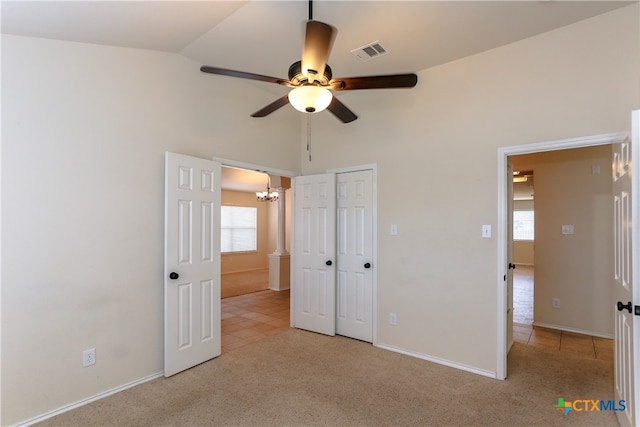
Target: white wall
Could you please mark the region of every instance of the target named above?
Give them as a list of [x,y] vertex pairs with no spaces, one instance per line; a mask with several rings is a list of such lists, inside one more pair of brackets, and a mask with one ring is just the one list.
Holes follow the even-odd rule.
[[[206,158],[215,156],[293,171],[299,170],[299,114],[282,110],[276,120],[254,120],[247,103],[267,104],[273,96],[241,81],[201,73],[197,64],[173,54],[2,35],[2,321],[2,425],[11,425],[163,370],[163,158],[165,150]],[[97,365],[83,369],[81,365],[82,350],[96,347]]]
[[[481,225],[497,223],[497,148],[502,147],[629,130],[631,110],[640,108],[640,57],[638,7],[637,3],[607,14],[487,52],[420,72],[415,90],[363,91],[339,94],[341,100],[360,116],[357,122],[344,126],[329,115],[312,116],[313,154],[311,163],[301,152],[303,172],[307,174],[351,165],[378,163],[378,320],[379,342],[415,353],[463,364],[490,374],[497,370],[497,279],[504,273],[497,271],[497,239],[481,239]],[[390,223],[399,225],[399,236],[389,236]],[[388,325],[389,312],[397,313],[397,326]]]

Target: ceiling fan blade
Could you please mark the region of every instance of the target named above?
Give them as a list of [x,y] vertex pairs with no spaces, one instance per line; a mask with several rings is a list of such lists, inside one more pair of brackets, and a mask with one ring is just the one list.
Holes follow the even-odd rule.
[[264,117],[270,114],[280,108],[289,103],[288,96],[289,95],[285,95],[268,105],[252,114],[251,113],[251,117]]
[[301,71],[311,83],[316,80],[316,76],[321,77],[324,73],[325,69],[336,34],[337,30],[333,27],[327,24],[317,21],[309,20],[306,25],[306,33],[301,62]]
[[262,81],[270,83],[274,83],[286,86],[295,86],[288,80],[282,79],[274,77],[240,71],[209,66],[202,66],[200,69],[202,72],[233,77],[254,80]]
[[353,112],[334,96],[331,102],[327,108],[328,110],[344,123],[350,123],[358,118]]
[[417,83],[417,75],[412,73],[408,74],[385,75],[375,76],[340,78],[334,79],[330,81],[331,90],[348,90],[371,89],[398,88],[409,88],[414,87]]

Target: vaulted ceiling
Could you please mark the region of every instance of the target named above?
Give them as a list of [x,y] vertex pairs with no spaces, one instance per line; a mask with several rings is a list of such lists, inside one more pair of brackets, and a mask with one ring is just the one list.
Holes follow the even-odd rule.
[[[2,33],[156,50],[179,53],[198,63],[286,78],[289,65],[300,59],[305,23],[309,13],[309,1],[27,1],[3,0],[2,5]],[[327,23],[339,29],[329,62],[335,77],[344,77],[418,71],[513,42],[585,19],[634,2],[627,1],[339,1],[317,0],[313,2],[313,18]],[[350,51],[375,41],[379,41],[391,54],[366,62],[360,62]]]

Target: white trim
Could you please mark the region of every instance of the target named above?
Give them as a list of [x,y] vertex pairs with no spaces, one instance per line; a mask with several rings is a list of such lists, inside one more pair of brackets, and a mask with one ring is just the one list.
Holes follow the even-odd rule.
[[153,374],[106,391],[93,396],[59,408],[30,419],[21,422],[15,425],[17,426],[29,426],[82,406],[107,397],[125,390],[162,377],[163,377],[164,372],[159,372],[154,374]]
[[239,161],[217,157],[213,156],[212,160],[216,161],[222,164],[222,166],[230,167],[249,170],[254,170],[252,171],[267,173],[272,175],[276,175],[288,177],[294,177],[300,175],[300,173],[281,169],[264,166],[246,162]]
[[497,351],[496,379],[506,379],[507,371],[507,303],[506,286],[503,278],[506,273],[507,260],[506,247],[506,225],[506,180],[507,158],[514,155],[527,154],[565,149],[569,149],[611,144],[622,141],[627,137],[628,133],[612,133],[606,134],[529,144],[498,148],[497,170],[498,178],[497,247]]
[[377,174],[377,164],[365,164],[367,165],[362,165],[350,167],[342,168],[332,169],[325,171],[328,173],[334,173],[336,174],[340,173],[359,172],[357,171],[373,170],[375,174],[376,172]]
[[562,331],[571,332],[586,335],[598,337],[609,339],[614,339],[614,334],[606,334],[594,331],[580,329],[551,324],[544,323],[538,322],[531,323],[535,326],[551,329]]
[[491,378],[497,378],[495,372],[480,369],[448,360],[411,351],[401,348],[385,344],[377,344],[376,347],[398,353],[417,358],[442,365]]

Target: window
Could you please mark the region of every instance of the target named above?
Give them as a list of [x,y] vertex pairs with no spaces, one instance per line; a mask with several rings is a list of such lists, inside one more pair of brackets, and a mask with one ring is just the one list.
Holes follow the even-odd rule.
[[221,253],[257,251],[257,208],[253,207],[221,206]]
[[534,210],[514,210],[513,213],[513,240],[517,240],[534,241]]

